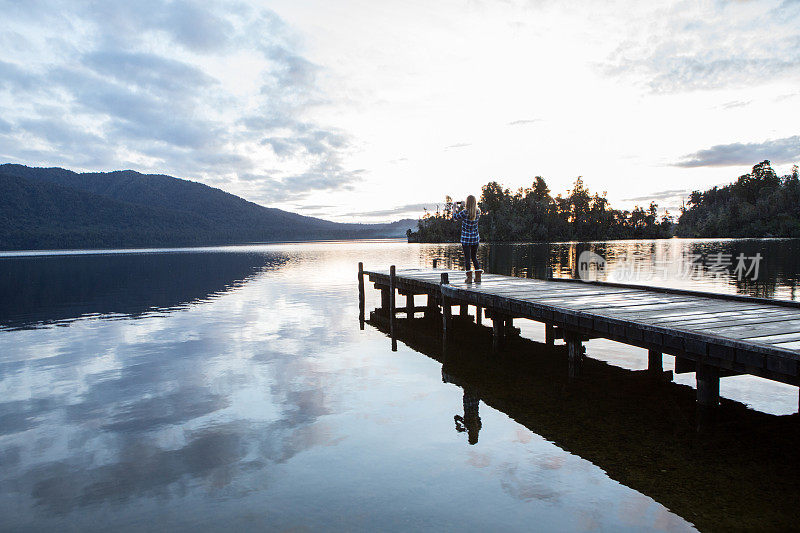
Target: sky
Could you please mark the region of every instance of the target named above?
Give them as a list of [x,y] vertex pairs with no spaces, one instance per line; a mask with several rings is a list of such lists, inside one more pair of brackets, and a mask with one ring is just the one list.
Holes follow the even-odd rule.
[[343,222],[379,222],[418,217],[450,196],[480,195],[481,186],[493,180],[512,190],[529,186],[537,175],[545,178],[553,194],[566,192],[580,175],[591,192],[606,192],[613,207],[628,209],[654,201],[674,214],[689,191],[729,183],[766,158],[781,175],[800,162],[800,0],[683,2],[599,1],[297,1],[132,1],[0,0],[0,162],[63,167],[78,171],[138,170],[198,181],[264,205]]

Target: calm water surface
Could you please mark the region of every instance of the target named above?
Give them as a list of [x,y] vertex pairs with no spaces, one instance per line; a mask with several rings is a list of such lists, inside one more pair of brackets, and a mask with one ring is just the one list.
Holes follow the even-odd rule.
[[[429,266],[434,256],[456,267],[461,262],[458,246],[375,241],[275,245],[189,250],[106,253],[36,254],[7,253],[0,257],[0,530],[258,530],[269,529],[444,530],[685,530],[788,525],[797,520],[797,461],[781,455],[797,436],[798,389],[747,376],[722,379],[722,429],[712,437],[698,437],[693,425],[693,373],[658,386],[644,379],[645,351],[599,339],[587,342],[588,378],[568,383],[562,347],[544,348],[542,326],[519,320],[523,338],[502,361],[490,360],[486,335],[475,326],[465,327],[445,358],[434,325],[421,319],[403,321],[396,353],[379,323],[359,327],[356,276],[358,260],[368,267]],[[576,254],[589,248],[609,259],[608,279],[624,258],[637,262],[644,283],[794,299],[800,269],[798,241],[673,241],[481,246],[481,258],[488,271],[522,276],[573,275]],[[658,266],[718,252],[763,256],[759,280],[742,280],[701,270],[687,279]],[[379,306],[379,294],[367,286],[367,309]],[[481,422],[469,419],[476,405]]]

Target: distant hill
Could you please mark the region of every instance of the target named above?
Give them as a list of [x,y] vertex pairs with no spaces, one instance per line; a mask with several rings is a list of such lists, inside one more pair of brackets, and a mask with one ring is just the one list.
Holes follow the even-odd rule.
[[407,229],[415,226],[417,221],[405,220],[387,224],[342,224],[261,206],[220,190],[199,183],[163,175],[148,175],[129,170],[104,173],[77,173],[60,168],[36,168],[12,164],[0,165],[0,250],[215,245],[296,240],[367,238],[405,236]]

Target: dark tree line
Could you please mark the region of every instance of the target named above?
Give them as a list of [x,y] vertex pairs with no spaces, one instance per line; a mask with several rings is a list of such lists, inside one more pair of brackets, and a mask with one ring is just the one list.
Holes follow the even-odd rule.
[[[664,238],[672,236],[673,224],[668,213],[658,217],[657,204],[651,203],[647,208],[637,207],[631,211],[613,209],[604,194],[590,193],[579,176],[571,190],[564,195],[551,196],[550,190],[542,177],[536,176],[530,188],[520,188],[515,193],[493,181],[483,186],[479,206],[482,213],[479,223],[479,229],[482,239],[489,241],[541,241],[596,240],[639,238]],[[459,241],[460,225],[453,221],[454,207],[452,200],[448,195],[442,209],[432,213],[427,212],[419,219],[417,232],[408,232],[409,240],[419,242],[448,242]]]
[[800,184],[797,164],[792,169],[791,174],[779,178],[771,166],[770,161],[766,160],[755,165],[750,173],[741,176],[734,182],[723,187],[714,187],[704,192],[693,191],[680,217],[676,233],[681,237],[800,237]]

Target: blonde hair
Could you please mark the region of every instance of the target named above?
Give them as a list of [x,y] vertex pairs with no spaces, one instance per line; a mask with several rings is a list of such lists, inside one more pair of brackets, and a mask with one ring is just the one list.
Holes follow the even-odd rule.
[[466,207],[468,214],[468,218],[473,221],[477,216],[477,204],[476,199],[474,195],[469,195],[466,200]]

